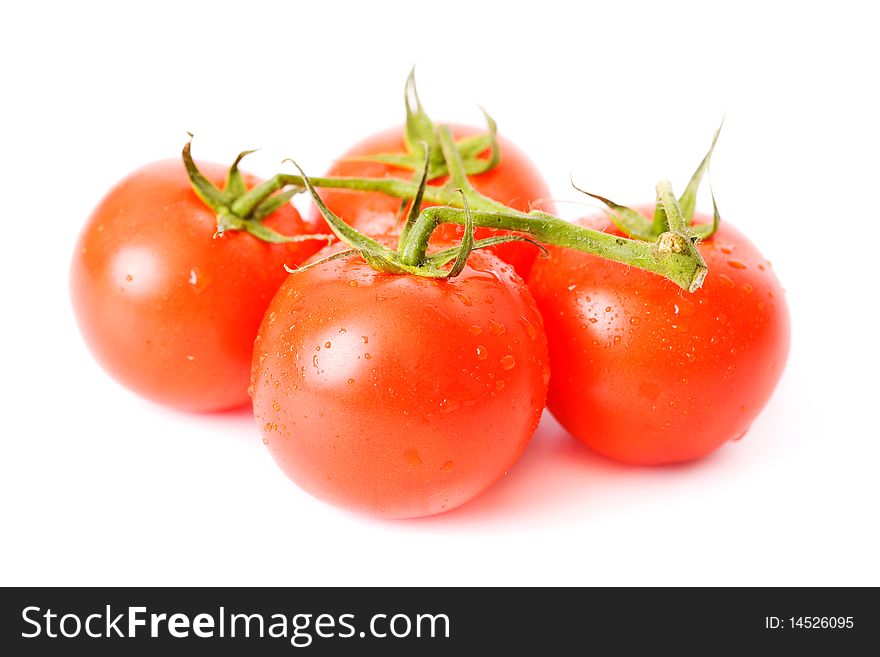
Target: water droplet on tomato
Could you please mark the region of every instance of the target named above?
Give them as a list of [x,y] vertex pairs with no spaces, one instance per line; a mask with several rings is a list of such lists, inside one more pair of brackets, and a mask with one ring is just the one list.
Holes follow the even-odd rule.
[[125,277],[125,279],[127,282],[131,282],[133,280],[133,276],[131,274],[127,274]]
[[508,354],[504,356],[500,359],[500,365],[503,370],[510,370],[514,368],[516,363],[513,355]]
[[274,422],[267,422],[264,426],[264,432],[268,433],[269,432],[275,431],[277,428],[277,424]]
[[506,331],[505,325],[496,321],[489,319],[490,334],[494,336],[498,336],[503,335]]
[[353,280],[355,279],[349,281],[349,286],[354,287],[358,287],[359,284],[358,284],[357,280]]
[[452,470],[454,466],[454,462],[452,461],[445,461],[441,467],[441,471],[446,472],[448,472]]
[[468,327],[468,332],[472,335],[476,336],[481,334],[483,329],[479,326],[475,325],[472,325]]
[[460,292],[456,292],[455,295],[464,305],[469,307],[473,305],[471,298],[465,294]]
[[488,356],[488,352],[486,348],[479,344],[476,348],[476,355],[479,360],[486,360]]
[[364,358],[367,359],[371,359],[371,354],[368,352],[367,351],[364,355]]
[[719,274],[718,277],[719,283],[724,287],[731,289],[735,287],[735,282],[728,276],[724,274]]
[[495,386],[497,391],[501,391],[502,390],[506,387],[506,382],[503,380],[499,379],[498,381],[497,379]]
[[742,439],[745,436],[746,432],[739,432],[735,434],[731,440],[734,441],[738,441]]
[[534,326],[530,323],[528,319],[523,316],[519,316],[519,320],[523,325],[531,340],[535,340],[537,336],[537,332]]
[[744,270],[748,267],[742,262],[738,260],[729,260],[727,264],[731,267],[735,269]]
[[355,379],[351,378],[348,379],[348,384],[351,385],[353,385],[355,383]]
[[640,322],[640,318],[636,316],[630,318],[630,322],[632,325],[636,325]]
[[361,340],[363,344],[367,344],[369,341],[368,336],[364,335],[365,336],[361,336]]
[[750,284],[746,283],[742,285],[742,289],[746,294],[750,294],[753,292],[753,288]]
[[327,349],[331,348],[332,345],[330,341],[326,341],[328,342],[325,342],[324,347]]
[[269,443],[269,442],[268,438],[263,437],[262,441],[264,445],[268,445]]
[[318,358],[317,354],[313,356],[313,361],[312,359],[313,364],[313,368],[314,367],[317,369],[319,367],[318,362]]
[[280,410],[280,406],[278,402],[276,400],[272,405],[273,410],[277,412],[278,411]]
[[611,306],[606,306],[605,308],[605,312],[611,312],[612,309]]

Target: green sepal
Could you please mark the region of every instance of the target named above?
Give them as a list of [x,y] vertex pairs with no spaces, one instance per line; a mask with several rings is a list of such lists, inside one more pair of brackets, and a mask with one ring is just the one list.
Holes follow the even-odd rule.
[[452,278],[460,274],[466,265],[467,260],[474,246],[474,229],[473,218],[468,205],[467,198],[463,190],[456,190],[461,194],[462,202],[462,207],[465,217],[465,227],[461,242],[458,248],[458,252],[448,273],[446,278]]
[[710,179],[709,184],[713,208],[713,222],[710,224],[692,225],[690,229],[692,234],[700,239],[707,239],[716,232],[720,224],[721,220],[720,214],[716,202]]
[[[364,161],[375,162],[416,171],[421,168],[423,158],[415,151],[419,143],[427,143],[429,151],[429,160],[428,181],[448,174],[447,166],[439,146],[434,124],[428,116],[421,103],[417,92],[413,69],[407,79],[405,90],[406,120],[405,139],[406,153],[386,153],[352,156],[345,158],[350,161]],[[480,107],[487,124],[488,133],[464,137],[456,142],[463,161],[465,170],[468,175],[478,175],[495,167],[500,160],[500,150],[497,143],[497,124],[485,109]],[[480,158],[479,155],[489,148],[490,158]]]
[[[216,219],[215,237],[222,236],[226,231],[233,230],[244,231],[263,241],[274,244],[298,242],[317,239],[329,239],[330,235],[300,235],[290,236],[284,235],[264,225],[262,221],[288,203],[293,195],[302,190],[298,187],[294,186],[275,194],[279,187],[272,188],[268,182],[249,192],[243,177],[238,167],[243,158],[255,151],[251,150],[242,151],[235,159],[228,171],[224,189],[220,189],[211,183],[199,170],[192,157],[191,148],[193,136],[191,132],[189,138],[182,150],[182,159],[194,193],[215,213]],[[242,202],[246,202],[246,209],[235,211]]]
[[238,168],[239,164],[244,157],[253,153],[257,149],[243,151],[237,155],[228,172],[224,192],[233,198],[237,198],[244,194],[247,190],[245,181]]
[[681,207],[682,214],[688,223],[692,223],[695,210],[697,193],[703,177],[710,168],[710,161],[723,125],[723,120],[714,134],[711,145],[708,151],[692,176],[685,190],[679,199],[679,203]]
[[250,218],[252,222],[260,222],[279,209],[290,202],[291,198],[302,190],[296,187],[294,187],[276,195],[271,196],[260,203],[252,212]]
[[[500,162],[500,149],[497,142],[497,123],[485,109],[480,107],[487,124],[488,132],[484,134],[464,138],[456,142],[468,175],[476,175],[492,169]],[[487,159],[477,157],[488,148],[491,156]]]
[[183,147],[182,156],[184,164],[193,189],[197,196],[210,208],[217,213],[223,208],[231,203],[231,199],[229,195],[219,189],[209,181],[204,176],[197,168],[191,154],[191,145],[194,134],[188,133],[189,139]]
[[343,242],[360,253],[369,264],[378,270],[396,273],[402,273],[408,270],[398,262],[396,253],[375,240],[363,234],[343,221],[329,209],[318,194],[311,181],[295,160],[288,159],[299,171],[306,189],[333,233]]
[[415,67],[412,68],[406,80],[404,97],[406,109],[406,124],[405,139],[408,152],[413,152],[418,142],[424,142],[432,149],[436,149],[436,140],[433,123],[424,110],[419,98],[415,81]]
[[[545,255],[548,252],[545,246],[534,240],[520,235],[503,235],[501,236],[495,236],[474,241],[471,252],[511,242],[525,242],[533,245],[540,249]],[[455,258],[460,251],[460,245],[439,251],[428,258],[428,262],[435,267],[440,268],[447,264]]]
[[328,244],[333,242],[333,236],[326,234],[306,234],[289,236],[278,232],[259,222],[253,221],[246,221],[237,226],[226,227],[226,230],[242,230],[265,242],[275,244],[292,243],[315,240],[326,240]]
[[572,180],[571,185],[578,191],[605,204],[610,211],[607,213],[613,223],[628,236],[647,241],[652,241],[656,236],[648,219],[635,210],[617,203],[611,200],[580,188]]
[[304,271],[329,262],[346,257],[358,252],[354,249],[346,249],[305,265],[292,268],[284,264],[284,269],[291,274]]
[[398,247],[398,253],[401,253],[405,245],[411,230],[419,214],[428,177],[430,164],[429,160],[430,156],[430,148],[427,143],[423,142],[421,144],[423,151],[423,160],[421,174],[419,182],[418,190],[411,203],[408,215],[402,229]]

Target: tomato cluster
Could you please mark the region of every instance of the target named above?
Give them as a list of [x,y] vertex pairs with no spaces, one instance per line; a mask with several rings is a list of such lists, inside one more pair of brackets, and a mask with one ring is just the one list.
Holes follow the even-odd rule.
[[[337,506],[384,517],[412,517],[440,513],[468,501],[506,473],[526,448],[545,406],[578,439],[611,458],[634,464],[658,464],[696,459],[743,435],[769,398],[784,368],[790,338],[785,297],[770,265],[746,237],[724,222],[712,233],[709,218],[697,215],[693,235],[670,219],[655,249],[702,262],[689,292],[664,277],[593,252],[568,248],[573,240],[558,240],[539,258],[537,245],[511,235],[529,229],[522,219],[535,208],[552,213],[548,188],[533,164],[512,143],[492,133],[490,142],[477,142],[461,203],[463,220],[438,226],[420,259],[398,258],[420,207],[405,202],[419,175],[409,126],[375,134],[353,147],[332,167],[316,201],[316,211],[305,221],[288,201],[282,176],[267,182],[237,172],[238,159],[225,180],[221,166],[189,160],[157,162],[137,170],[112,189],[93,212],[77,242],[71,272],[72,306],[87,344],[109,373],[134,391],[161,404],[204,413],[251,402],[264,442],[283,471],[306,491]],[[426,175],[438,145],[426,146],[424,176],[436,206],[457,175],[448,155],[451,141],[472,138],[477,130],[458,126],[442,145],[449,169]],[[605,233],[615,246],[630,244],[627,234],[603,216],[579,221],[592,237]],[[467,194],[485,210],[508,207],[519,224],[485,212],[476,231]],[[404,192],[384,193],[370,180],[397,180]],[[320,249],[331,230],[345,242]],[[343,188],[348,178],[361,180],[360,188]],[[315,193],[304,174],[301,183]]]

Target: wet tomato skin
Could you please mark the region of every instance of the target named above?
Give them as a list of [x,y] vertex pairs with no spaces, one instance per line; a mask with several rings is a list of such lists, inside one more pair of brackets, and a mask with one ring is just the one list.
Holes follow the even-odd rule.
[[526,447],[541,417],[549,374],[542,322],[527,287],[509,266],[487,253],[473,253],[463,273],[450,282],[375,272],[357,255],[291,274],[271,304],[256,341],[252,377],[254,412],[265,443],[284,472],[310,494],[340,507],[372,515],[395,518],[425,516],[449,510],[469,500],[506,473]]
[[[249,403],[247,391],[253,342],[266,307],[287,274],[283,267],[301,262],[323,245],[319,240],[274,246],[243,232],[229,231],[214,240],[216,216],[193,192],[180,160],[163,160],[143,166],[119,182],[97,205],[79,236],[72,261],[70,287],[75,316],[90,351],[109,374],[131,390],[160,404],[188,411],[207,412],[237,407]],[[285,235],[313,232],[291,205],[274,212],[264,223]],[[225,166],[200,162],[199,168],[214,184],[222,184],[226,174]],[[249,188],[259,180],[245,176]]]
[[[549,258],[538,260],[528,281],[546,323],[552,373],[547,407],[567,430],[594,450],[617,460],[635,464],[660,464],[692,460],[708,454],[730,440],[741,438],[769,399],[784,369],[790,342],[789,316],[783,291],[769,263],[743,234],[725,222],[713,236],[699,245],[710,271],[702,287],[691,295],[659,276],[583,253],[553,248]],[[582,224],[616,233],[603,216],[581,220]]]
[[[525,153],[509,140],[499,135],[497,139],[501,156],[499,163],[489,171],[470,177],[470,182],[478,192],[524,213],[536,208],[552,214],[555,210],[549,189],[538,170]],[[375,192],[363,192],[340,189],[323,189],[318,191],[329,208],[351,225],[370,235],[378,235],[390,233],[399,228],[398,216],[401,200]],[[326,175],[332,176],[413,178],[413,171],[381,163],[348,159],[356,156],[405,152],[404,127],[396,127],[373,134],[354,145],[331,166]],[[539,251],[535,246],[521,242],[512,242],[492,247],[491,251],[513,266],[520,275],[526,278]],[[434,241],[454,242],[461,239],[464,227],[445,223],[434,232]],[[454,125],[450,128],[455,139],[484,132],[469,126]],[[487,228],[476,228],[475,237],[480,239],[497,235],[499,231]],[[323,220],[315,207],[311,219],[319,225]],[[444,184],[446,177],[430,181],[432,185]]]

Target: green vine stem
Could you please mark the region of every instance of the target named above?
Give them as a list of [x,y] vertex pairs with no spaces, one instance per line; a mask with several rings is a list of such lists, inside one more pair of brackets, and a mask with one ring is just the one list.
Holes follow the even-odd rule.
[[[405,86],[406,123],[405,134],[406,153],[369,155],[364,158],[413,169],[413,178],[307,177],[297,165],[300,175],[281,173],[248,191],[244,187],[236,168],[244,153],[233,163],[225,190],[208,187],[192,163],[187,144],[183,155],[195,190],[205,202],[217,212],[219,233],[228,228],[245,229],[272,242],[290,239],[270,232],[259,222],[269,211],[288,201],[293,194],[307,189],[334,234],[382,271],[445,278],[458,274],[471,250],[516,240],[575,249],[656,273],[692,292],[700,287],[708,271],[695,243],[711,235],[720,219],[713,194],[714,223],[691,226],[697,191],[710,161],[720,129],[716,132],[709,150],[694,173],[682,197],[677,200],[668,181],[657,185],[657,205],[652,219],[609,199],[578,189],[608,206],[610,218],[626,236],[618,236],[571,223],[544,212],[522,213],[479,193],[470,183],[469,177],[492,168],[499,160],[495,122],[484,112],[489,128],[488,133],[455,141],[448,126],[435,126],[421,105],[412,72]],[[401,212],[411,202],[396,251],[386,248],[346,224],[324,205],[314,188],[330,188],[382,193],[402,200]],[[433,232],[442,222],[466,226],[461,245],[427,256],[428,243]],[[479,240],[473,239],[472,227],[491,228],[512,233]],[[449,179],[440,186],[426,183],[445,174]],[[421,208],[422,201],[438,207]],[[480,157],[488,148],[489,158]]]
[[[544,212],[518,212],[477,192],[469,182],[466,169],[448,127],[441,125],[436,134],[449,171],[449,180],[442,186],[425,185],[425,173],[419,182],[392,178],[317,177],[289,174],[278,174],[239,198],[232,205],[232,212],[245,214],[280,190],[290,187],[338,188],[385,193],[390,196],[409,200],[417,198],[437,206],[423,209],[414,221],[410,218],[398,251],[383,253],[381,269],[418,274],[424,266],[423,276],[439,277],[437,263],[426,255],[430,236],[441,223],[467,224],[467,215],[462,208],[467,203],[474,226],[509,231],[527,236],[539,243],[575,249],[653,272],[692,292],[700,287],[708,271],[679,209],[673,225],[650,241],[617,236],[569,222]],[[668,183],[663,183],[664,198],[672,193]],[[326,208],[318,207],[327,219]],[[679,202],[672,196],[676,208]]]
[[[700,287],[708,271],[705,262],[693,243],[686,235],[672,231],[665,232],[654,242],[629,239],[590,229],[542,212],[523,214],[477,211],[471,211],[473,226],[507,230],[526,234],[541,244],[553,245],[574,249],[647,270],[665,277],[692,293]],[[442,223],[466,224],[463,210],[446,207],[432,207],[423,210],[413,228],[409,242],[401,255],[401,261],[415,267],[426,258],[425,254],[431,233]]]

